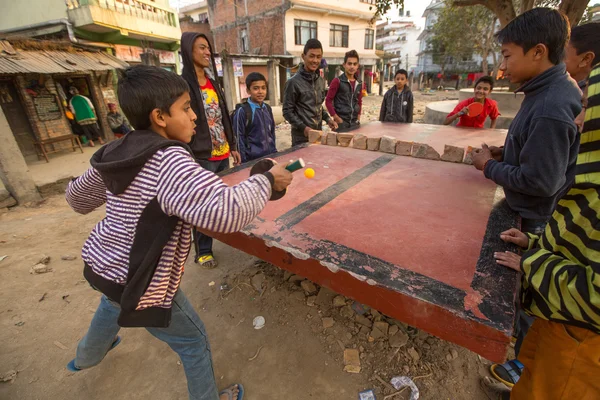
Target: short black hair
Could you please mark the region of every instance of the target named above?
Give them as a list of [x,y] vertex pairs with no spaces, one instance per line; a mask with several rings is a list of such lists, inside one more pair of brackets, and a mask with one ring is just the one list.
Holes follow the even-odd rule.
[[486,83],[490,85],[490,89],[491,91],[494,87],[494,79],[490,76],[482,76],[476,81],[475,86],[476,88],[479,83]]
[[496,33],[496,37],[501,44],[513,43],[523,48],[524,54],[538,44],[544,44],[548,50],[548,57],[551,63],[556,65],[563,61],[565,53],[565,48],[569,40],[570,30],[570,25],[566,16],[557,10],[549,8],[540,7],[528,11],[520,15],[507,24],[503,29]]
[[178,75],[159,67],[143,65],[126,68],[119,80],[118,85],[118,99],[122,110],[126,117],[134,128],[140,130],[149,129],[151,125],[150,116],[151,112],[157,108],[168,115],[170,108],[177,99],[190,90],[184,79]]
[[405,76],[408,80],[408,72],[404,69],[400,69],[398,70],[397,70],[394,76],[394,80],[397,75],[401,74],[405,75]]
[[246,86],[249,89],[253,82],[261,81],[265,81],[265,83],[267,82],[266,78],[260,73],[256,72],[252,72],[247,76],[245,80]]
[[347,52],[346,51],[344,58],[344,64],[347,62],[348,58],[356,58],[359,62],[360,60],[359,56],[356,50],[351,50]]
[[306,43],[304,47],[303,54],[305,55],[312,49],[321,49],[322,52],[324,50],[320,41],[316,39],[309,39]]
[[593,66],[600,62],[600,22],[592,22],[586,24],[580,25],[572,28],[571,32],[570,43],[575,49],[578,55],[585,52],[594,52],[595,56],[591,66]]

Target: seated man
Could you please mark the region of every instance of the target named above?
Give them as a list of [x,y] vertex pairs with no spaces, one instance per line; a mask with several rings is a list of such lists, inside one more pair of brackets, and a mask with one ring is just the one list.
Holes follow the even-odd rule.
[[131,129],[127,123],[124,117],[118,111],[116,104],[112,103],[108,103],[109,114],[107,114],[107,118],[109,125],[111,129],[115,135],[115,137],[120,138],[131,131]]
[[[493,89],[494,82],[492,78],[488,76],[483,76],[477,80],[474,90],[475,96],[459,103],[455,108],[446,118],[444,125],[448,125],[460,118],[457,126],[468,127],[483,128],[488,115],[491,120],[490,128],[495,129],[497,119],[500,115],[496,101],[488,98]],[[474,102],[478,102],[484,105],[483,111],[479,115],[472,117],[468,116],[468,106]]]

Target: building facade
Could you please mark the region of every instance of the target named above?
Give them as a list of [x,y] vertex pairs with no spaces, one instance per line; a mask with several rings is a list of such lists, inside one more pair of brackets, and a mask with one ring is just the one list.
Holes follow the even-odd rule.
[[[374,11],[372,10],[375,0],[323,0],[319,1],[275,0],[208,0],[209,10],[209,19],[215,39],[215,48],[217,52],[224,50],[230,53],[270,56],[281,56],[292,57],[292,65],[297,66],[301,61],[301,55],[306,41],[313,38],[321,41],[327,66],[324,71],[326,79],[331,80],[340,70],[346,52],[353,49],[359,53],[365,71],[375,71],[378,58],[375,51],[375,27],[370,24]],[[281,71],[289,77],[289,69]]]
[[214,39],[212,34],[209,17],[208,1],[204,0],[199,2],[188,5],[179,9],[179,17],[180,27],[182,32],[192,32],[201,33],[208,37],[211,42],[214,43]]
[[443,0],[432,0],[428,7],[425,10],[422,17],[426,19],[425,23],[425,27],[418,37],[419,43],[419,51],[417,61],[417,66],[416,71],[419,73],[424,73],[439,72],[441,69],[439,65],[433,63],[433,55],[428,52],[428,41],[432,38],[433,34],[432,30],[433,26],[437,21],[439,12],[445,7]]
[[177,13],[169,5],[168,0],[30,0],[14,3],[5,8],[0,16],[0,35],[7,38],[16,37],[32,37],[50,39],[61,38],[82,45],[104,49],[121,59],[131,64],[143,63],[157,65],[173,70],[178,70],[178,59],[175,52],[179,47],[181,32]]
[[400,68],[405,69],[410,73],[414,71],[417,67],[418,56],[420,49],[420,44],[419,37],[422,31],[414,22],[412,18],[408,17],[401,17],[395,20],[379,21],[377,25],[376,42],[377,48],[392,56],[386,63],[384,70],[384,75],[388,81],[395,70]]

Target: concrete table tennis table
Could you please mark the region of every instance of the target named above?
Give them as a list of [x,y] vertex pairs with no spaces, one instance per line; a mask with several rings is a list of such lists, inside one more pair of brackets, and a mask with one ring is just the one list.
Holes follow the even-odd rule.
[[[519,225],[518,217],[506,206],[503,191],[471,165],[396,155],[347,147],[311,144],[297,147],[273,157],[281,163],[301,158],[317,172],[313,179],[306,179],[302,172],[296,172],[285,197],[269,203],[260,215],[241,232],[233,234],[210,234],[225,243],[374,308],[387,315],[471,350],[492,361],[500,362],[505,359],[513,328],[517,273],[496,264],[493,257],[495,251],[515,250],[499,240],[499,232]],[[438,125],[371,123],[351,133],[374,137],[385,135],[413,143],[424,143],[441,152],[446,144],[478,147],[484,141],[491,145],[502,145],[506,134],[503,130],[464,129]],[[231,186],[248,177],[250,163],[233,169],[222,177]]]

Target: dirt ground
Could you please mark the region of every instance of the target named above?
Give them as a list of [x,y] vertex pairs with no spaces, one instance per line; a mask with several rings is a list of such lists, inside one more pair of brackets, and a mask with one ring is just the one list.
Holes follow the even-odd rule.
[[[480,378],[486,375],[490,363],[471,352],[353,303],[351,299],[341,298],[324,288],[314,287],[299,278],[216,241],[215,253],[221,265],[213,271],[200,270],[191,260],[187,263],[182,288],[206,325],[211,345],[217,381],[221,388],[235,381],[245,385],[246,399],[327,400],[357,399],[360,391],[373,388],[379,400],[409,400],[409,390],[388,398],[393,391],[387,385],[392,377],[404,375],[413,378],[424,400],[453,399],[475,400],[492,398],[480,388]],[[104,208],[84,216],[71,212],[62,195],[54,195],[36,208],[15,207],[0,216],[0,379],[0,399],[86,399],[90,400],[187,399],[186,381],[178,356],[143,329],[122,329],[123,343],[108,355],[99,366],[77,373],[69,373],[64,366],[74,357],[77,343],[85,333],[100,298],[83,279],[80,250],[91,229],[104,215]],[[344,372],[344,348],[360,351],[361,373]],[[365,99],[364,117],[377,119],[381,97],[371,96]],[[30,274],[31,267],[47,255],[51,258],[47,266],[53,271],[42,274]],[[280,150],[289,142],[289,127],[279,126],[278,131]],[[265,328],[253,330],[252,320],[259,315],[266,319]],[[419,96],[416,103],[416,117],[423,114],[425,101]],[[440,100],[452,94],[435,94]],[[69,255],[77,258],[71,261],[61,259]]]

